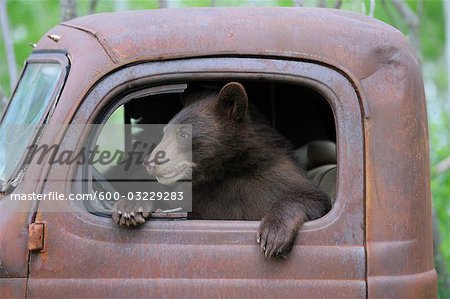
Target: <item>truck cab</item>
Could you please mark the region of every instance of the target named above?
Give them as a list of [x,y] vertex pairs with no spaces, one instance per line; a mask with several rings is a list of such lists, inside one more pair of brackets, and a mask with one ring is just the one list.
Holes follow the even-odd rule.
[[[397,30],[377,20],[346,11],[306,8],[200,8],[123,12],[92,15],[62,23],[49,31],[40,41],[28,59],[0,125],[3,142],[0,212],[0,294],[4,297],[121,297],[125,296],[207,298],[216,297],[319,298],[422,298],[437,297],[437,278],[433,263],[428,134],[424,91],[419,63],[403,35]],[[312,180],[333,197],[333,207],[327,215],[303,225],[288,259],[265,259],[255,239],[260,221],[193,220],[176,214],[153,218],[138,229],[124,229],[113,224],[106,206],[74,200],[48,200],[52,196],[93,193],[111,183],[99,184],[106,176],[100,168],[69,163],[50,163],[46,160],[28,159],[27,152],[31,145],[57,144],[61,150],[79,150],[100,142],[101,134],[94,130],[99,125],[116,122],[123,127],[112,140],[126,147],[133,138],[133,128],[143,119],[149,124],[164,124],[182,108],[179,98],[189,86],[204,88],[238,80],[246,87],[250,100],[277,130],[291,142]],[[47,195],[47,200],[37,198],[37,194]]]

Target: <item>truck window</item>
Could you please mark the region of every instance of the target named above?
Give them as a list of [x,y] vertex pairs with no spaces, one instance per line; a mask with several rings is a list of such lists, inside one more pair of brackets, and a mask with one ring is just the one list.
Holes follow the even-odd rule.
[[[336,150],[336,135],[335,122],[332,110],[326,100],[319,94],[313,90],[301,86],[277,83],[259,82],[242,82],[247,90],[250,103],[258,109],[276,130],[287,138],[295,150],[295,156],[299,163],[307,172],[308,177],[334,200],[336,193],[336,175],[337,171]],[[126,153],[136,140],[142,138],[142,127],[147,125],[166,124],[184,107],[180,99],[185,91],[181,88],[178,92],[146,95],[138,98],[132,98],[119,100],[120,104],[113,105],[101,121],[107,128],[98,133],[93,145],[101,149],[123,149]],[[113,164],[105,165],[94,164],[87,180],[90,184],[90,192],[119,192],[124,195],[129,191],[148,190],[148,183],[155,183],[156,179],[147,173],[144,166],[136,164],[136,168],[125,175],[128,179],[124,183],[124,177],[114,177],[112,170],[118,165],[116,160]],[[109,200],[87,201],[87,208],[96,215],[107,216],[114,203],[114,199],[112,195]],[[185,82],[189,88],[198,90],[215,88],[221,86],[223,82],[197,82]],[[177,209],[176,205],[167,206],[167,210]],[[180,214],[179,217],[186,217],[186,214]]]
[[44,119],[51,107],[52,102],[56,97],[59,80],[62,74],[63,67],[58,63],[41,63],[33,62],[27,64],[13,96],[0,124],[0,182],[2,191],[5,191],[11,185],[14,187],[20,180],[20,169],[22,168],[24,156],[26,156],[27,147],[32,144],[40,125],[44,124]]

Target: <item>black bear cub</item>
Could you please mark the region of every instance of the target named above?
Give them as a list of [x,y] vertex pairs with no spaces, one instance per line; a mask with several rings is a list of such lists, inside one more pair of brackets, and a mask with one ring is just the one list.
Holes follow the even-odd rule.
[[[306,178],[294,158],[288,143],[283,137],[270,127],[259,113],[249,105],[246,91],[241,84],[233,82],[227,84],[218,92],[204,92],[191,99],[179,113],[171,120],[169,124],[187,124],[192,126],[192,134],[167,127],[161,142],[145,161],[153,161],[155,153],[163,150],[170,162],[162,165],[156,165],[150,162],[143,162],[147,169],[163,184],[169,184],[192,175],[193,212],[203,219],[261,220],[257,239],[266,257],[287,255],[291,250],[298,231],[305,221],[316,219],[327,213],[331,206],[330,199]],[[144,208],[131,203],[119,203],[113,209],[113,218],[117,223],[130,225],[128,219],[120,219],[124,214],[132,212],[133,217],[138,217],[139,221],[134,220],[132,224],[141,224],[148,213],[140,214]],[[189,140],[192,145],[192,157],[183,150],[183,140]]]

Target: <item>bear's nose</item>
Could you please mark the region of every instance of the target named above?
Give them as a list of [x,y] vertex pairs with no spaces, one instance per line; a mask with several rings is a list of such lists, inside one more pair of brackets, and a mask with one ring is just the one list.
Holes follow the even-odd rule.
[[143,162],[143,165],[146,167],[149,172],[152,172],[156,166],[156,163],[152,160],[150,156],[149,156],[145,157],[145,158]]

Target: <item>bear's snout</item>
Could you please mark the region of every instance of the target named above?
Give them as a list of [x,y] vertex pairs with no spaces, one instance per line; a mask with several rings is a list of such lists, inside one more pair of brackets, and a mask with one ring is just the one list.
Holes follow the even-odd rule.
[[152,174],[153,173],[156,166],[156,163],[152,160],[150,156],[146,156],[143,162],[143,165],[150,174]]
[[190,167],[192,167],[192,163],[182,160],[172,161],[168,158],[161,161],[161,154],[158,159],[158,154],[154,155],[153,153],[144,159],[143,164],[149,174],[153,175],[160,183],[165,184],[170,184],[175,182],[181,179],[186,177],[190,177]]

